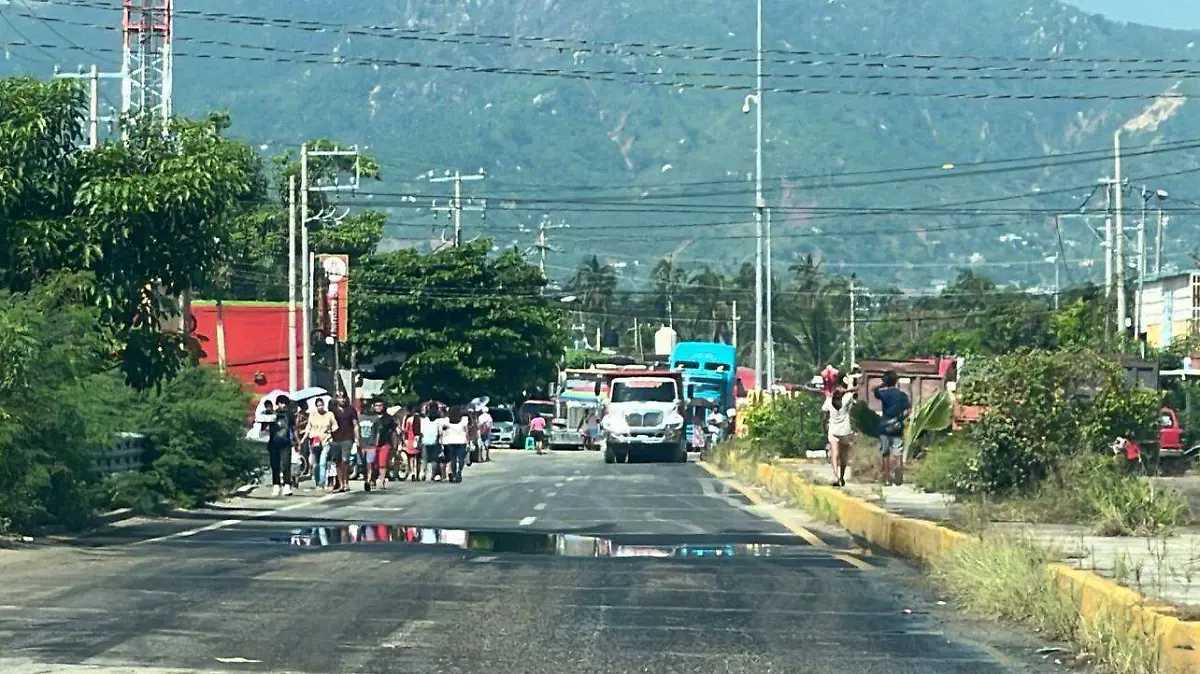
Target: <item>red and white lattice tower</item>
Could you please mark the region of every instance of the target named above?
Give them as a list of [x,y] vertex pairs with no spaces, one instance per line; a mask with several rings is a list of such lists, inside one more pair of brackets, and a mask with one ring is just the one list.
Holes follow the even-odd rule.
[[143,114],[151,114],[164,120],[172,115],[173,69],[173,0],[123,0],[122,36],[123,40],[122,81],[122,115],[139,116]]

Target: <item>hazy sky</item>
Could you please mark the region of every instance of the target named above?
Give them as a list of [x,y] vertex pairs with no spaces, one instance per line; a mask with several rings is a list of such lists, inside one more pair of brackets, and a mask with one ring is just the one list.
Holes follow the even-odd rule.
[[1102,14],[1116,20],[1173,28],[1200,29],[1200,0],[1139,0],[1132,2],[1128,0],[1063,0],[1089,12]]

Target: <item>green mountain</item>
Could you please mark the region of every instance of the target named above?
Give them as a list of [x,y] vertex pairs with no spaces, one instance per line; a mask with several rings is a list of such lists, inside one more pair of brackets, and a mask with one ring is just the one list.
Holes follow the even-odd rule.
[[[500,244],[533,245],[532,227],[547,215],[572,227],[552,230],[548,272],[565,277],[584,254],[600,253],[640,278],[662,254],[731,268],[753,256],[754,115],[742,111],[753,80],[754,4],[751,0],[381,0],[349,3],[326,0],[208,0],[202,5],[178,3],[175,107],[188,115],[228,108],[238,134],[272,154],[320,136],[358,144],[380,159],[386,178],[349,203],[386,208],[395,245],[423,245],[448,226],[428,210],[430,199],[447,197],[449,185],[427,183],[426,171],[486,169],[488,180],[465,184],[464,194],[487,198],[488,216],[464,215],[466,236],[490,235]],[[834,269],[876,281],[921,286],[953,278],[953,266],[975,263],[983,273],[1027,287],[1051,282],[1054,267],[1041,261],[1061,250],[1051,214],[1076,211],[1102,176],[1111,175],[1111,134],[1123,125],[1130,185],[1170,191],[1166,263],[1187,266],[1196,228],[1187,200],[1200,200],[1194,181],[1200,155],[1182,140],[1200,139],[1200,118],[1189,99],[1200,67],[1199,33],[1113,23],[1052,0],[766,0],[765,174],[779,270],[800,254],[815,253]],[[117,0],[40,3],[1,3],[0,40],[23,40],[15,31],[59,49],[9,46],[6,68],[46,74],[51,58],[65,64],[95,60],[70,45],[89,48],[106,69],[116,69]],[[1099,217],[1061,220],[1066,281],[1098,280],[1101,250],[1087,225],[1103,226]],[[1130,225],[1137,219],[1141,199],[1133,193],[1124,200]],[[1099,194],[1088,207],[1102,209]]]

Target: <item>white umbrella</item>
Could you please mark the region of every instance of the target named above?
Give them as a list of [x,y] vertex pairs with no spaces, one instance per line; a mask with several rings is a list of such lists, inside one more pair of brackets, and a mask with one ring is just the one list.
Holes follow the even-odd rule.
[[478,411],[486,406],[490,399],[486,396],[482,396],[474,399],[469,403],[468,408],[473,411]]
[[265,405],[269,401],[273,404],[280,395],[288,396],[288,392],[278,389],[276,389],[262,397],[258,402],[255,408],[253,421],[245,436],[247,440],[258,442],[267,442],[267,433],[262,430],[261,424],[273,421],[273,418],[265,413]]
[[296,402],[301,402],[315,398],[328,397],[329,394],[327,390],[321,387],[312,386],[302,389],[293,393],[289,397]]

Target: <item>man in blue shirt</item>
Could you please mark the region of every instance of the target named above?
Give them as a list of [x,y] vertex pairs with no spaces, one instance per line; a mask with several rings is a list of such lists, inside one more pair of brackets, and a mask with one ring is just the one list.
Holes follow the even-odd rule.
[[882,384],[874,390],[874,397],[880,401],[881,407],[880,443],[881,449],[881,470],[885,485],[903,484],[903,440],[904,426],[911,407],[909,396],[897,387],[898,377],[894,371],[889,371],[884,374]]

